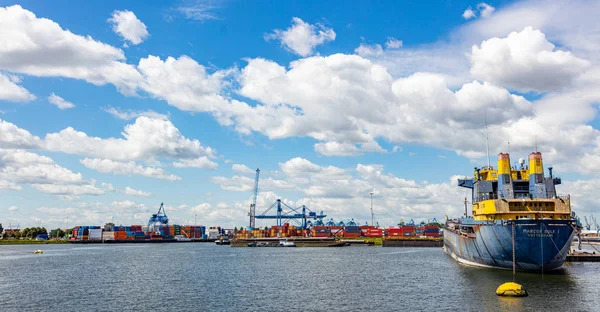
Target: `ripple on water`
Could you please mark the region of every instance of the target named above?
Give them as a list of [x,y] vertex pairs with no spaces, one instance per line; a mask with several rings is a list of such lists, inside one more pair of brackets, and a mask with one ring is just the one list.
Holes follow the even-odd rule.
[[[187,244],[103,245],[89,246],[45,245],[11,246],[11,250],[0,249],[0,311],[70,311],[75,310],[148,311],[280,311],[289,308],[305,311],[423,310],[498,311],[539,311],[551,308],[592,311],[598,302],[597,295],[600,291],[600,264],[580,263],[565,265],[565,269],[555,274],[534,274],[518,273],[517,280],[528,289],[530,296],[526,298],[503,298],[495,295],[496,286],[513,278],[510,271],[470,268],[458,264],[438,248],[392,248],[370,247],[322,248],[234,248],[206,243]],[[33,249],[44,249],[44,255],[24,254]]]

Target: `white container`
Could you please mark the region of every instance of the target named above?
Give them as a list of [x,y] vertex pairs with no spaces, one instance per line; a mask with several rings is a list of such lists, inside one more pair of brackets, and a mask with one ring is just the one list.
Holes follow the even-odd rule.
[[89,240],[101,240],[102,238],[102,229],[89,229]]
[[207,232],[208,239],[218,239],[219,237],[219,231],[216,229],[209,229]]

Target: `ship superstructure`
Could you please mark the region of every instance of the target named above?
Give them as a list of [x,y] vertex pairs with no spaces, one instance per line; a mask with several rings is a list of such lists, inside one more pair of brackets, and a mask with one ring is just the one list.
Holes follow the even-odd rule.
[[517,269],[529,271],[543,271],[555,269],[561,266],[566,257],[576,229],[576,221],[571,211],[570,196],[557,195],[555,186],[561,184],[561,179],[553,176],[551,166],[548,177],[544,175],[542,156],[540,152],[534,152],[529,155],[528,167],[522,159],[517,166],[511,166],[509,154],[499,153],[497,169],[490,166],[475,169],[473,178],[459,179],[458,185],[472,190],[472,216],[447,221],[444,233],[444,245],[445,251],[460,262],[473,265],[503,268],[512,268],[512,244],[514,236]]

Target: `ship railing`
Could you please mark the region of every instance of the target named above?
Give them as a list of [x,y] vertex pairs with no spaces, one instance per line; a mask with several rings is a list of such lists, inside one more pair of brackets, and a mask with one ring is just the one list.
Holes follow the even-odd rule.
[[481,193],[480,195],[479,193],[476,199],[477,202],[487,200],[494,199],[498,199],[498,194],[496,193],[490,193],[492,194],[486,193]]
[[[504,197],[502,194],[494,193],[480,193],[475,199],[476,202],[493,199],[512,199]],[[514,195],[514,199],[533,199],[531,195],[530,194],[516,193]],[[569,194],[565,195],[562,194],[558,195],[552,195],[547,198],[554,199],[570,200],[570,196]]]

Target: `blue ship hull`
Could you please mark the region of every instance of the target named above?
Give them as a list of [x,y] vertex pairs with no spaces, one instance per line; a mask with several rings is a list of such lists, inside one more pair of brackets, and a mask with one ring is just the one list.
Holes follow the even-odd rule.
[[483,221],[476,221],[468,217],[467,219],[461,219],[454,228],[447,223],[444,233],[444,251],[460,262],[469,265],[494,268],[509,269],[513,268],[512,239],[513,222],[515,231],[515,249],[516,269],[522,271],[530,271],[537,272],[553,270],[561,267],[565,260],[575,233],[575,220],[520,220],[499,222],[495,223]]

